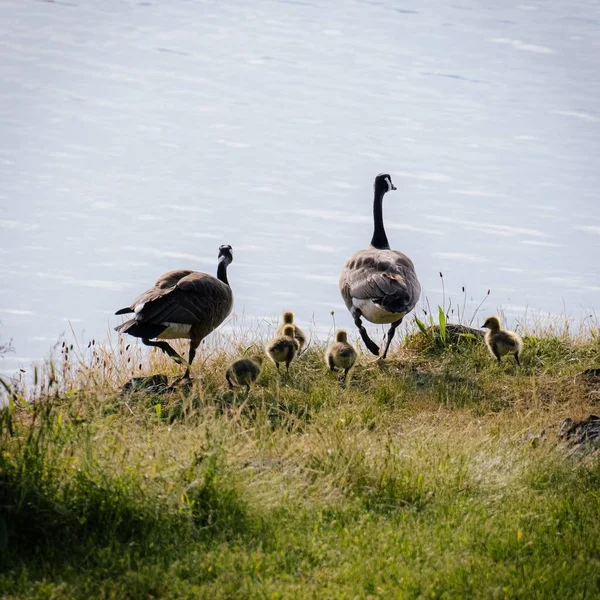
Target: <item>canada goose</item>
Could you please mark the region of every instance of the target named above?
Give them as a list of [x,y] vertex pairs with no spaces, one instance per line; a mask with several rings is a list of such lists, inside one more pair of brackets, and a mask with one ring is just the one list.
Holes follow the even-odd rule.
[[306,336],[303,331],[298,325],[294,324],[294,313],[290,311],[284,311],[283,316],[283,323],[277,331],[277,335],[283,335],[283,331],[286,325],[293,325],[294,329],[294,338],[298,341],[299,345],[299,353],[301,352],[304,345],[306,341]]
[[141,338],[144,345],[158,347],[180,364],[185,363],[184,359],[165,341],[150,341],[155,338],[160,340],[186,338],[190,339],[189,357],[183,379],[189,379],[191,365],[200,342],[223,322],[232,310],[233,300],[232,292],[227,279],[227,267],[232,261],[232,246],[222,244],[219,248],[217,278],[205,273],[188,270],[177,270],[168,272],[159,277],[154,286],[136,298],[130,306],[117,311],[116,315],[135,313],[134,317],[114,329],[120,333],[124,333]]
[[489,316],[481,327],[490,329],[485,335],[485,343],[492,355],[496,357],[499,363],[501,362],[501,357],[512,352],[518,365],[520,365],[519,357],[522,349],[523,343],[521,337],[514,332],[502,330],[499,318],[495,316]]
[[326,350],[325,355],[326,362],[331,371],[335,371],[337,368],[344,369],[344,374],[343,381],[345,382],[349,371],[355,363],[357,357],[357,353],[353,346],[347,342],[347,332],[344,330],[337,330],[335,338],[335,343],[329,345]]
[[380,174],[375,178],[373,207],[374,231],[369,248],[356,252],[348,259],[341,272],[339,283],[340,291],[367,348],[375,355],[379,355],[379,348],[369,337],[361,320],[363,316],[370,322],[378,324],[390,323],[386,346],[382,358],[386,358],[388,350],[396,329],[406,314],[411,311],[419,300],[421,289],[412,261],[405,254],[390,249],[383,222],[382,204],[385,193],[396,189],[389,174]]
[[276,365],[279,371],[279,362],[285,362],[286,366],[286,372],[289,371],[289,365],[299,351],[300,344],[294,337],[294,325],[286,324],[283,329],[283,334],[272,339],[267,345],[265,349],[267,354]]
[[240,386],[246,386],[248,393],[250,390],[250,385],[256,381],[261,372],[263,357],[259,355],[254,355],[247,358],[239,359],[232,363],[228,368],[226,372],[226,378],[230,389],[232,389],[234,383]]

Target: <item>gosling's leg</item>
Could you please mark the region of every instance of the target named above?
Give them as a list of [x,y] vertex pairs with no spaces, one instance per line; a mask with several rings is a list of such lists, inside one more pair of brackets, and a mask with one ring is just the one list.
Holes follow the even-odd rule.
[[389,328],[386,338],[387,336],[386,346],[383,354],[382,359],[385,359],[387,355],[390,344],[395,334],[396,328],[402,323],[402,319],[401,319],[396,322],[391,324],[390,329]]
[[496,345],[492,343],[492,351],[495,356],[496,357],[499,364],[501,363],[501,355]]
[[359,330],[362,339],[366,346],[372,354],[377,355],[379,354],[379,347],[370,339],[364,326],[363,326],[361,318],[362,314],[360,310],[355,308],[352,312],[355,324]]
[[341,382],[341,387],[345,388],[347,384],[347,380],[348,376],[349,368],[344,369],[344,373]]
[[335,370],[335,363],[334,365],[333,357],[330,355],[328,358],[328,365],[331,371],[334,372]]

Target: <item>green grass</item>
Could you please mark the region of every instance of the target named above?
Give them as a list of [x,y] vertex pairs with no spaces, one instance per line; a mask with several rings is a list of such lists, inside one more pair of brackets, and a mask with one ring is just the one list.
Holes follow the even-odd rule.
[[[522,369],[509,360],[498,367],[478,341],[465,339],[459,346],[433,339],[427,332],[411,333],[385,365],[363,354],[345,390],[325,368],[321,347],[315,344],[292,365],[289,380],[280,380],[270,363],[245,404],[245,394],[231,395],[224,380],[225,365],[250,344],[239,343],[239,350],[204,350],[193,373],[202,379],[191,390],[168,394],[120,393],[120,387],[130,376],[160,372],[175,376],[178,368],[157,352],[143,360],[137,347],[63,349],[59,360],[38,370],[32,383],[12,382],[11,406],[0,413],[0,597],[14,598],[600,598],[600,466],[597,455],[572,455],[557,438],[558,426],[564,417],[582,418],[597,410],[598,388],[577,374],[600,365],[600,341],[596,335],[575,338],[546,331],[526,338]],[[533,444],[526,434],[546,429],[546,440]]]

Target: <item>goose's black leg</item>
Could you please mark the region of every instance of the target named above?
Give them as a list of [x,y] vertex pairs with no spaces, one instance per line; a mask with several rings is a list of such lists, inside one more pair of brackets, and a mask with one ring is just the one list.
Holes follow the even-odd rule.
[[395,322],[391,324],[390,328],[388,331],[387,335],[386,346],[383,354],[382,359],[385,359],[387,355],[390,344],[395,334],[395,331],[397,327],[401,324],[402,320],[401,318],[400,320]]
[[186,361],[166,342],[162,341],[155,342],[143,337],[142,341],[145,345],[159,348],[168,355],[179,364],[181,364]]
[[352,314],[355,324],[359,330],[362,339],[369,351],[375,355],[379,355],[379,348],[369,337],[365,328],[362,324],[361,318],[362,314],[359,309],[353,309]]
[[515,352],[514,356],[518,366],[520,366],[520,363],[519,356],[518,352]]
[[225,376],[229,386],[229,389],[233,389],[233,385],[231,381],[229,373],[227,372]]
[[190,379],[190,370],[192,362],[193,361],[198,347],[201,341],[201,339],[196,340],[192,339],[190,341],[190,345],[188,363],[187,367],[182,379]]

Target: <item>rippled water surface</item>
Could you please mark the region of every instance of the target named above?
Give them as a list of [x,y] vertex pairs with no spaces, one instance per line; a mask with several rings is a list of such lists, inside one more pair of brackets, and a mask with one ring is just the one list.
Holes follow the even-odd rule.
[[106,0],[102,2],[5,0],[0,6],[0,342],[12,338],[17,352],[0,362],[0,370],[9,371],[43,356],[71,323],[80,338],[99,337],[121,320],[112,314],[169,269],[186,267],[215,273],[218,245],[228,242],[235,250],[230,275],[238,315],[270,317],[291,306],[300,320],[328,329],[334,309],[338,325],[350,325],[336,286],[344,258],[370,241],[372,181],[377,172],[390,172],[399,190],[387,196],[384,207],[390,243],[413,258],[430,303],[441,302],[439,270],[443,271],[447,295],[459,299],[464,284],[475,305],[491,289],[486,311],[502,306],[512,316],[525,310],[581,315],[599,305],[600,285],[598,262],[600,235],[600,34],[600,4],[549,0],[534,3],[345,1],[169,2]]

